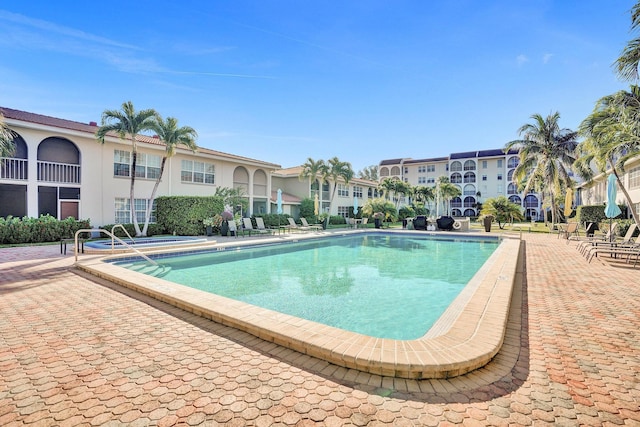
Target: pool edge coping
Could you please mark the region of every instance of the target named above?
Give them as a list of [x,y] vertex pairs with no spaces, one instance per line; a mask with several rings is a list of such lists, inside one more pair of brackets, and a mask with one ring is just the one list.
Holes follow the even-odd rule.
[[[122,268],[103,261],[103,257],[79,261],[74,265],[77,269],[149,296],[210,320],[244,331],[262,339],[340,366],[379,375],[411,379],[448,378],[468,373],[487,364],[500,351],[505,334],[521,244],[519,239],[505,237],[493,255],[494,261],[487,270],[470,299],[446,332],[436,337],[411,340],[399,340],[376,338],[342,330],[190,288]],[[247,244],[266,243],[266,239],[245,243]]]

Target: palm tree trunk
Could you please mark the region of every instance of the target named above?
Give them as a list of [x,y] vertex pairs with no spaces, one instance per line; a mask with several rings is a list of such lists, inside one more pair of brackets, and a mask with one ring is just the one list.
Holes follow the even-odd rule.
[[136,237],[141,237],[141,231],[137,219],[135,212],[134,183],[135,185],[135,172],[137,161],[137,151],[133,150],[132,155],[132,167],[130,181],[130,211],[135,229]]
[[153,205],[156,195],[159,184],[163,175],[167,158],[168,157],[164,156],[161,162],[160,172],[154,184],[150,198],[146,208],[145,221],[142,231],[142,236],[147,236],[148,228],[149,223]]

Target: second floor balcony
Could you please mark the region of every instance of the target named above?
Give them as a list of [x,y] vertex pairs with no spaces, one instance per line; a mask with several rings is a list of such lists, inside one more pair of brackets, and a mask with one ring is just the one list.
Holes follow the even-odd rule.
[[38,181],[43,182],[59,183],[80,184],[81,182],[81,169],[80,165],[54,162],[38,161],[37,164],[37,177]]
[[4,157],[0,159],[0,179],[21,180],[26,181],[28,178],[28,162],[26,159],[12,158],[8,158]]

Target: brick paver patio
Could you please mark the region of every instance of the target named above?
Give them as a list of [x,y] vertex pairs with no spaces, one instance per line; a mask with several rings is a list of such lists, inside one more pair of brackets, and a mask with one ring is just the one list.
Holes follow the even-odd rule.
[[60,255],[58,246],[0,249],[0,426],[151,425],[235,425],[240,426],[301,425],[349,426],[382,425],[640,425],[640,271],[621,264],[613,266],[598,259],[588,264],[572,245],[545,234],[525,234],[525,284],[517,289],[503,351],[486,367],[461,377],[445,380],[410,381],[376,376],[345,369],[279,347],[230,328],[207,321],[154,300],[76,274],[71,268],[73,255]]

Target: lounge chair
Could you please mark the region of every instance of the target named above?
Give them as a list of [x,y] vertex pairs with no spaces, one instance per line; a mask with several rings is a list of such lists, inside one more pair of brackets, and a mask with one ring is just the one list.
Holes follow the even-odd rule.
[[626,256],[628,262],[635,256],[634,268],[640,258],[640,234],[636,239],[634,243],[621,244],[608,246],[606,245],[597,246],[590,251],[587,256],[587,261],[589,262],[599,254],[608,254],[614,257],[622,256]]
[[270,234],[270,230],[260,230],[256,228],[254,228],[252,223],[251,218],[243,218],[243,228],[244,232],[249,232],[250,236],[252,233],[263,234]]
[[[235,220],[229,220],[228,223],[229,232],[231,233],[237,238],[239,231],[236,223]],[[242,232],[243,238],[244,236],[244,232]]]
[[576,222],[571,222],[566,224],[566,226],[561,233],[558,233],[558,238],[562,235],[565,239],[569,240],[572,237],[578,237],[578,223]]
[[269,229],[265,227],[264,221],[262,217],[257,217],[255,218],[256,222],[256,228],[259,232],[273,234],[274,230],[273,229]]
[[613,241],[612,235],[613,237],[617,229],[618,223],[614,222],[606,233],[602,235],[594,235],[590,237],[586,237],[584,240],[576,239],[580,242],[576,248],[583,254],[596,242],[609,242]]
[[306,218],[302,217],[300,219],[303,227],[309,229],[319,231],[323,230],[321,225],[311,225],[307,222]]
[[621,240],[605,241],[601,241],[593,242],[591,247],[589,247],[584,251],[584,255],[589,259],[595,255],[599,252],[605,252],[608,250],[619,248],[627,248],[636,246],[640,246],[640,235],[636,238],[635,242],[632,241],[632,237],[637,227],[635,223],[630,225],[625,235]]
[[298,225],[293,218],[290,217],[286,219],[288,219],[290,230],[305,232],[310,230],[310,228]]

